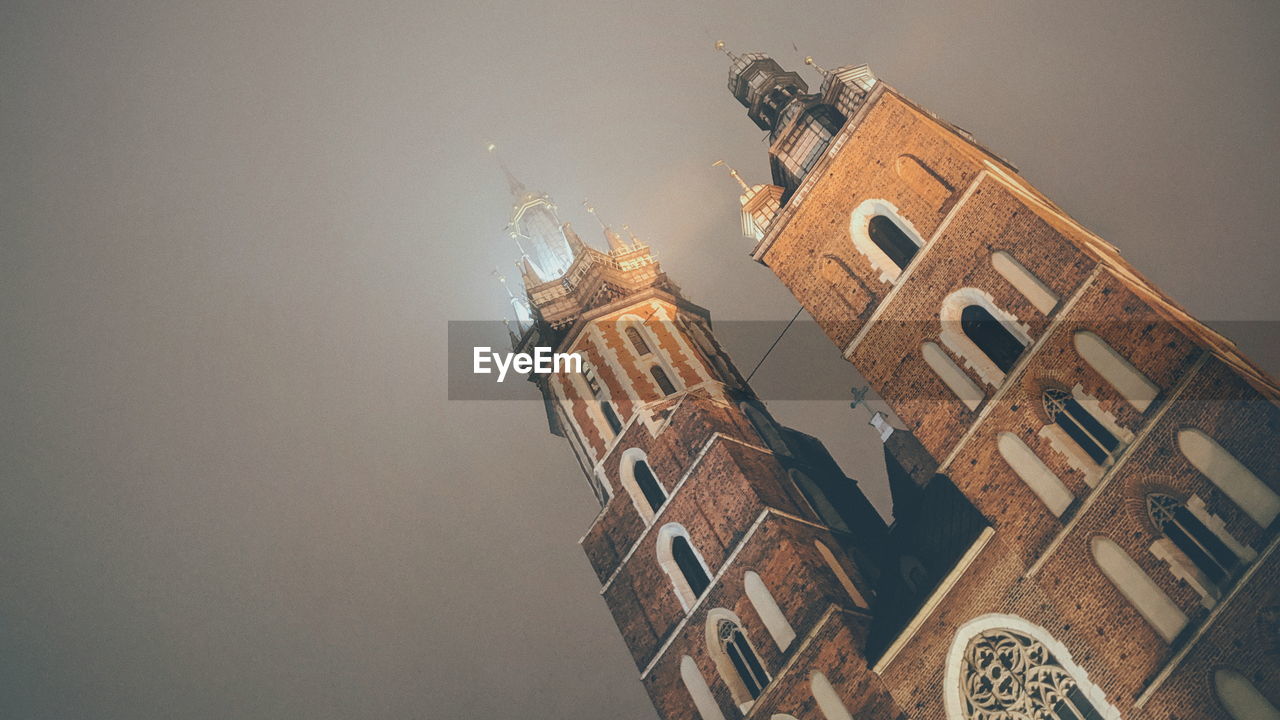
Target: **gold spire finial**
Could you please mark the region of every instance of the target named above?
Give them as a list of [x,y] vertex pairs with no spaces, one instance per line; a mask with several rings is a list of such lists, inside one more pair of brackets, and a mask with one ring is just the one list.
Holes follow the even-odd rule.
[[722,160],[718,160],[713,163],[712,167],[725,167],[731,176],[736,180],[743,190],[744,192],[751,192],[749,187],[734,168]]
[[720,40],[717,40],[714,45],[715,50],[723,53],[735,62],[738,60],[738,56],[728,49],[724,41]]
[[804,60],[804,64],[814,67],[819,73],[825,76],[828,75],[828,71],[824,68],[818,65],[814,60],[813,56],[806,56]]
[[501,156],[496,152],[497,148],[495,142],[488,142],[486,146],[487,151],[495,157],[509,185],[509,189],[513,195],[518,198],[527,192],[525,186],[515,177],[506,164]]

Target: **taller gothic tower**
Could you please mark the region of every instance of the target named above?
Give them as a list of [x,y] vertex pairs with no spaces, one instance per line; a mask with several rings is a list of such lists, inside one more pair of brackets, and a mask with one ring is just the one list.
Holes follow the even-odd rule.
[[[742,221],[756,259],[775,273],[919,441],[936,483],[949,479],[981,516],[981,532],[949,535],[960,547],[950,554],[922,555],[881,567],[869,622],[886,633],[857,636],[854,650],[835,660],[852,678],[835,701],[815,689],[816,715],[800,702],[771,705],[786,718],[883,718],[889,704],[911,718],[961,720],[1274,719],[1280,716],[1280,532],[1280,389],[1227,340],[1189,315],[1124,260],[1116,249],[1074,220],[969,134],[919,107],[859,65],[825,72],[818,92],[765,54],[730,55],[729,90],[768,137],[772,183],[746,189]],[[968,518],[945,511],[932,515],[938,526],[972,524]],[[913,517],[895,510],[894,534]]]
[[[551,433],[565,437],[602,509],[580,540],[643,683],[663,719],[723,720],[744,716],[771,718],[780,708],[806,718],[849,701],[880,718],[900,717],[901,711],[859,658],[863,647],[888,635],[872,615],[886,567],[899,567],[902,557],[884,553],[891,533],[852,480],[843,474],[818,439],[777,424],[716,340],[709,312],[686,299],[646,244],[602,226],[607,251],[591,247],[557,217],[553,201],[512,179],[513,207],[509,234],[517,242],[525,290],[513,298],[518,322],[511,339],[518,352],[542,346],[583,355],[584,372],[530,376],[544,396]],[[949,529],[968,540],[983,529],[981,519],[946,481],[928,483],[933,469],[918,461],[924,454],[905,432],[890,442],[898,458],[895,492],[961,521]],[[913,527],[907,537],[933,538],[935,545],[915,550],[925,558],[952,552],[936,541],[946,535]],[[912,576],[924,583],[928,576],[913,555]]]

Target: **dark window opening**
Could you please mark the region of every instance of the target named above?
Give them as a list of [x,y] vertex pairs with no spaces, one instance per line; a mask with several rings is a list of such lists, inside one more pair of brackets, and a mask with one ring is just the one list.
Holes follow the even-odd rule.
[[607,423],[615,435],[622,431],[622,424],[615,411],[611,403],[607,401],[601,401],[600,406]]
[[710,584],[710,579],[689,542],[684,536],[675,536],[672,540],[672,555],[690,590],[695,598],[701,597]]
[[646,461],[640,460],[633,465],[633,475],[638,486],[652,510],[657,511],[665,502],[666,494]]
[[1155,526],[1179,548],[1212,582],[1221,587],[1234,571],[1239,563],[1238,557],[1211,531],[1182,503],[1167,495],[1156,493],[1147,496],[1148,513]]
[[648,344],[637,327],[628,327],[625,332],[636,351],[640,356],[644,356],[650,354],[651,350]]
[[1099,465],[1104,464],[1119,446],[1119,440],[1086,410],[1066,391],[1057,389],[1045,389],[1042,398],[1045,409],[1050,419],[1058,425]]
[[717,631],[723,648],[752,699],[758,698],[769,681],[760,661],[739,627],[730,621],[721,621]]
[[670,395],[676,393],[676,388],[662,367],[654,365],[650,370],[650,374],[658,385],[664,395]]
[[900,269],[905,269],[919,249],[915,242],[891,219],[883,215],[876,215],[871,218],[868,227],[868,234],[873,243]]
[[1024,349],[1023,343],[1016,337],[984,307],[977,305],[968,305],[961,312],[961,331],[984,352],[1001,371],[1006,373],[1011,370]]

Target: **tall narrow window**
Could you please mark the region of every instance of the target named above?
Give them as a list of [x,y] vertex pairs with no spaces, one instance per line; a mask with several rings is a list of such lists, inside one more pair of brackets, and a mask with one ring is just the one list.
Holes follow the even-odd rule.
[[1055,388],[1048,388],[1043,391],[1042,400],[1047,416],[1057,425],[1097,464],[1102,465],[1110,459],[1112,454],[1119,446],[1119,440],[1076,401],[1068,391]]
[[688,611],[694,606],[710,585],[711,575],[704,561],[692,544],[687,530],[678,523],[669,523],[660,530],[656,548],[659,565],[668,576],[683,608]]
[[744,590],[764,625],[780,650],[785,650],[794,640],[797,635],[761,577],[754,571],[747,571],[744,575]]
[[651,350],[648,344],[638,328],[633,326],[626,328],[625,332],[633,347],[640,356],[644,356],[650,354]]
[[810,688],[820,712],[825,720],[854,720],[845,706],[838,693],[824,674],[815,670],[810,676]]
[[1015,472],[1045,504],[1054,515],[1061,517],[1074,499],[1073,495],[1065,485],[1019,437],[1009,432],[1000,432],[997,437],[997,445],[1000,455]]
[[710,584],[710,579],[686,537],[677,536],[672,539],[672,555],[681,573],[695,598],[700,597]]
[[684,655],[680,663],[681,678],[693,701],[696,709],[701,720],[724,720],[724,716],[710,689],[692,657]]
[[1230,548],[1182,503],[1167,494],[1153,493],[1147,496],[1147,509],[1152,523],[1212,582],[1219,587],[1223,587],[1226,581],[1238,566],[1239,558]]
[[1228,451],[1202,431],[1194,428],[1184,428],[1177,433],[1179,448],[1188,461],[1257,523],[1264,528],[1270,526],[1280,512],[1280,496],[1264,483]]
[[1214,672],[1213,678],[1216,694],[1220,702],[1233,720],[1280,720],[1280,710],[1258,690],[1256,686],[1243,674],[1228,668],[1220,668]]
[[960,321],[961,330],[1002,372],[1009,373],[1024,349],[1024,344],[985,308],[979,305],[969,305],[962,310]]
[[876,215],[870,219],[868,227],[868,234],[873,243],[900,269],[905,269],[919,249],[915,242],[891,219],[884,215]]
[[831,529],[846,532],[850,530],[827,495],[819,485],[805,473],[793,469],[788,473],[803,496],[817,516]]
[[613,406],[609,401],[601,400],[599,404],[602,413],[613,434],[617,434],[621,432],[622,428],[622,424]]
[[647,462],[643,460],[637,460],[633,467],[633,476],[638,487],[652,510],[657,511],[664,503],[666,499],[666,494]]
[[1079,355],[1117,390],[1138,412],[1145,412],[1159,393],[1159,388],[1117,351],[1096,334],[1089,331],[1077,331],[1073,337],[1073,342]]
[[650,368],[650,373],[654,380],[662,391],[664,395],[670,395],[675,393],[676,389],[669,377],[661,366],[655,365]]
[[716,633],[722,651],[729,660],[740,681],[752,700],[757,699],[769,682],[769,678],[760,660],[738,624],[728,619],[720,619],[717,624]]

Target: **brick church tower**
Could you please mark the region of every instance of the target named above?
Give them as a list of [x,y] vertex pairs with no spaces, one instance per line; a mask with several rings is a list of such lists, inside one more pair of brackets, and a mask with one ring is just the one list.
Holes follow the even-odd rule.
[[[797,583],[817,562],[770,573],[763,569],[791,557],[749,561],[767,581],[802,641],[776,653],[740,599],[742,567],[724,577],[706,600],[738,612],[773,679],[754,706],[727,702],[723,689],[732,672],[707,661],[683,628],[667,644],[692,657],[719,704],[696,703],[702,720],[738,717],[814,720],[917,718],[957,720],[1274,720],[1280,716],[1280,560],[1276,552],[1280,491],[1280,389],[1226,339],[1196,320],[1126,262],[1115,248],[1080,225],[968,133],[918,106],[859,65],[824,71],[817,92],[765,54],[730,54],[729,90],[768,137],[772,183],[743,188],[743,225],[756,259],[775,273],[901,420],[885,445],[894,497],[894,520],[880,547],[852,546],[872,559],[867,566],[845,558],[864,603],[840,605],[836,632],[804,624],[828,602],[821,589]],[[691,717],[652,674],[676,659],[638,656],[665,717]],[[739,491],[724,487],[716,508],[738,501]],[[695,699],[704,691],[697,676],[686,684]],[[695,611],[681,628],[706,623]],[[771,468],[783,457],[761,455]],[[654,555],[649,546],[628,557]]]
[[[558,215],[549,196],[531,191],[507,173],[514,200],[509,234],[518,246],[525,292],[512,295],[517,318],[511,340],[517,352],[542,346],[583,355],[584,372],[529,376],[542,391],[551,432],[566,438],[602,508],[580,540],[643,682],[663,719],[725,720],[742,716],[775,717],[773,708],[790,708],[800,717],[816,717],[816,706],[836,707],[844,699],[880,718],[900,715],[886,689],[874,677],[852,671],[850,663],[877,632],[870,611],[890,531],[852,480],[846,477],[817,439],[776,423],[716,340],[708,311],[686,300],[645,243],[602,226],[607,251],[587,245]],[[933,504],[965,503],[962,496],[934,492]]]

